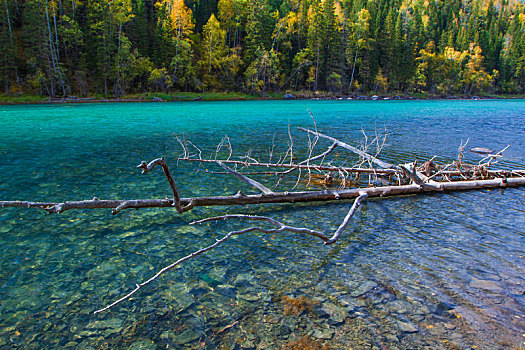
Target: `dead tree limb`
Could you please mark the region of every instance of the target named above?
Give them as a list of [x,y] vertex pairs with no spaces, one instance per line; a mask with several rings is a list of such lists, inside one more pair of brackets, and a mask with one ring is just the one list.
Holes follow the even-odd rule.
[[166,272],[172,269],[183,262],[215,248],[228,240],[234,236],[256,231],[271,234],[279,233],[286,231],[302,234],[310,235],[322,239],[324,243],[330,241],[327,237],[321,233],[307,228],[300,228],[286,225],[278,221],[268,217],[260,216],[253,216],[241,214],[234,214],[208,218],[192,222],[190,225],[201,224],[207,222],[237,218],[255,221],[264,221],[278,227],[273,229],[258,227],[250,227],[235,231],[230,232],[220,239],[211,245],[196,251],[174,262],[158,271],[154,276],[142,283],[136,284],[136,288],[129,293],[105,307],[101,309],[94,311],[94,314],[100,313],[107,310],[128,299],[140,290],[140,289],[154,281]]
[[395,168],[395,165],[380,160],[360,150],[341,141],[329,136],[322,134],[318,132],[307,129],[300,127],[297,128],[300,130],[327,139],[335,143],[339,146],[346,149],[351,151],[368,160],[374,163],[380,167],[384,169],[389,169]]
[[[479,166],[487,166],[487,167],[493,164],[494,163],[492,162],[497,163],[496,159],[502,157],[502,153],[510,147],[510,145],[507,145],[506,147],[495,154],[490,154],[486,157],[479,161]],[[488,159],[489,160],[485,163],[482,162],[486,160]]]
[[[155,159],[147,164],[144,160],[136,167],[143,169],[142,172],[144,174],[150,172],[157,165],[161,165],[164,173],[169,183],[173,193],[173,205],[176,209],[176,211],[180,214],[189,210],[193,209],[194,203],[192,199],[189,200],[186,205],[182,206],[179,191],[166,163],[164,157]],[[131,208],[136,208],[134,201],[124,201],[124,202],[115,207],[112,211],[114,215],[120,212],[121,210]],[[59,207],[56,212],[59,213],[65,210],[61,202]],[[44,209],[50,212],[55,212],[48,209]]]
[[179,265],[185,261],[195,257],[215,248],[228,240],[234,236],[257,231],[269,234],[274,234],[286,231],[295,233],[308,235],[319,238],[323,241],[326,246],[336,242],[347,225],[362,201],[368,197],[368,193],[362,192],[358,196],[341,224],[330,239],[322,233],[308,228],[290,226],[269,217],[240,214],[233,214],[211,217],[191,222],[190,225],[200,224],[212,221],[217,221],[231,219],[241,219],[268,223],[277,227],[277,228],[250,227],[230,232],[213,244],[190,254],[159,270],[154,276],[142,283],[136,284],[136,288],[124,296],[103,308],[95,311],[94,314],[103,312],[130,298],[142,288],[159,278],[161,275]]
[[[308,133],[308,152],[307,159],[295,165],[293,151],[294,143],[289,130],[290,143],[286,155],[276,163],[260,163],[249,154],[244,157],[244,161],[231,160],[233,152],[229,139],[226,135],[217,147],[214,160],[201,158],[202,151],[189,141],[177,139],[184,151],[183,157],[178,160],[216,163],[229,173],[261,191],[262,193],[246,195],[239,191],[236,195],[186,198],[181,198],[175,182],[163,157],[155,159],[149,163],[143,162],[138,166],[144,174],[152,171],[157,164],[161,166],[173,192],[173,199],[101,200],[95,197],[91,200],[56,203],[50,202],[0,201],[0,207],[40,208],[50,213],[61,213],[68,210],[107,208],[116,214],[125,209],[154,208],[174,207],[179,214],[198,206],[220,206],[279,203],[314,202],[355,199],[345,218],[330,238],[324,234],[314,230],[286,225],[272,218],[242,214],[226,215],[202,219],[191,223],[195,224],[228,219],[242,219],[261,222],[274,227],[250,227],[230,232],[214,243],[180,259],[163,268],[145,282],[139,284],[129,293],[105,307],[94,312],[100,313],[130,298],[142,288],[183,262],[215,248],[234,236],[256,231],[273,234],[285,231],[317,237],[327,245],[335,243],[338,239],[363,201],[369,197],[380,197],[437,192],[468,190],[486,188],[500,188],[525,186],[525,170],[487,170],[491,163],[495,163],[505,149],[481,161],[478,165],[468,164],[462,160],[465,144],[461,144],[457,160],[450,164],[434,164],[431,159],[418,168],[416,161],[398,166],[377,159],[379,151],[385,143],[384,138],[381,144],[378,137],[369,143],[367,138],[361,150],[336,139],[311,130],[298,128]],[[353,185],[364,185],[358,181],[360,174],[367,173],[369,180],[368,185],[377,184],[379,179],[386,186],[335,190],[283,192],[273,192],[265,186],[227,166],[226,163],[242,167],[259,166],[270,168],[289,168],[283,174],[295,169],[299,169],[298,184],[302,168],[309,171],[308,181],[313,180],[310,172],[314,170],[331,177],[331,172],[337,172],[341,178],[345,187],[347,178],[351,172],[355,174]],[[359,155],[361,163],[360,168],[325,166],[325,159],[338,145]],[[324,152],[316,156],[311,156],[320,137],[330,140],[334,143]],[[226,160],[217,159],[222,147],[226,147],[230,151]],[[378,150],[374,156],[367,153],[367,148],[376,141]],[[198,151],[198,159],[191,158],[187,143]],[[311,164],[317,159],[322,159],[320,164]],[[314,141],[310,139],[310,134],[316,135]],[[381,169],[373,168],[373,164],[378,165]],[[458,170],[447,170],[455,166]],[[289,164],[284,164],[289,156]],[[486,163],[481,162],[488,159]]]
[[417,171],[417,162],[415,162],[411,165],[411,169],[409,169],[404,165],[399,165],[398,168],[401,169],[404,174],[408,177],[416,184],[422,187],[422,188],[438,190],[439,192],[441,189],[441,184],[437,182],[431,180],[423,174]]
[[[163,157],[152,160],[149,164],[143,161],[136,167],[142,169],[142,173],[145,174],[153,170],[156,165],[160,165],[169,183],[172,190],[173,195],[173,199],[174,205],[178,213],[182,213],[183,211],[180,201],[180,196],[179,191],[173,178],[171,174],[168,166]],[[128,208],[130,204],[125,202],[120,205],[113,210],[113,214],[116,214],[122,210]]]
[[341,234],[344,229],[345,229],[355,212],[359,207],[362,201],[364,201],[368,196],[369,195],[365,192],[361,192],[357,198],[355,200],[351,208],[344,219],[342,223],[338,228],[331,238],[327,241],[326,240],[325,245],[329,245],[335,243]]
[[[344,167],[316,165],[305,165],[303,162],[296,164],[268,163],[255,163],[243,161],[229,160],[220,160],[224,164],[233,164],[242,166],[247,167],[253,166],[271,168],[280,168],[303,169],[319,170],[330,171],[336,171],[343,170],[348,172],[365,173],[389,174],[393,174],[397,173],[396,169],[374,169],[366,168],[348,167]],[[216,160],[208,159],[184,158],[178,158],[178,160],[184,161],[206,163],[216,163]]]
[[[343,199],[352,199],[358,197],[361,191],[367,193],[369,197],[382,197],[412,194],[494,188],[501,188],[525,186],[525,177],[516,177],[510,178],[504,177],[487,180],[471,180],[447,182],[440,183],[440,189],[422,187],[417,184],[336,190],[285,192],[276,192],[265,194],[246,195],[240,192],[235,195],[186,198],[181,198],[180,203],[185,209],[189,207],[214,206],[245,205],[275,203],[287,203],[323,201],[331,201]],[[45,210],[50,213],[60,213],[74,209],[99,209],[103,208],[110,209],[116,208],[124,202],[128,203],[126,209],[157,208],[174,207],[173,199],[108,200],[102,200],[95,198],[91,200],[63,202],[61,203],[21,201],[0,201],[0,207],[36,208]]]
[[219,165],[228,172],[236,177],[242,181],[254,187],[262,192],[266,194],[273,193],[272,191],[260,183],[241,174],[227,166],[220,161],[218,159],[217,164]]
[[[297,165],[308,164],[311,162],[321,158],[323,159],[335,149],[338,145],[338,144],[334,142],[326,151],[316,156],[312,157],[309,158],[298,163]],[[321,162],[321,166],[322,164],[324,162]]]
[[[369,173],[381,175],[393,175],[400,172],[396,169],[376,169],[352,167],[342,167],[322,165],[304,165],[303,161],[296,164],[260,163],[252,163],[243,161],[229,160],[230,161],[222,160],[220,161],[224,164],[229,164],[240,165],[246,167],[284,168],[299,169],[307,169],[338,172],[342,171],[350,173]],[[487,170],[487,172],[493,176],[501,176],[508,177],[525,175],[525,170]],[[467,170],[463,171],[442,169],[430,177],[433,178],[439,175],[458,176],[461,174],[466,174],[470,175],[474,174],[474,170]],[[206,163],[216,163],[216,160],[206,159],[184,158],[178,158],[178,160],[184,161]],[[287,172],[265,171],[267,172],[251,173],[254,175],[282,174]],[[447,168],[452,167],[454,164],[448,164]],[[212,172],[215,174],[222,174],[217,172]]]

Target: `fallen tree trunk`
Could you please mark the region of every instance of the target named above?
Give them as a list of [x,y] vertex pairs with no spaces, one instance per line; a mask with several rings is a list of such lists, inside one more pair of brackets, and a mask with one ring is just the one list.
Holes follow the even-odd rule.
[[[387,197],[416,194],[525,186],[525,170],[489,170],[488,168],[503,151],[491,156],[488,162],[475,165],[468,164],[462,161],[462,153],[464,145],[460,146],[460,153],[457,161],[445,165],[434,164],[431,159],[418,168],[417,162],[397,165],[378,160],[377,155],[373,156],[366,152],[368,145],[358,149],[338,140],[315,131],[300,128],[306,133],[316,135],[316,141],[309,143],[309,154],[307,160],[293,164],[293,140],[284,159],[290,158],[290,164],[284,164],[284,160],[276,163],[261,163],[248,155],[244,157],[247,161],[229,160],[232,156],[232,148],[227,137],[218,145],[215,159],[202,159],[200,150],[190,142],[198,151],[198,159],[190,157],[190,153],[184,142],[180,141],[184,151],[184,156],[181,160],[216,164],[241,181],[260,191],[258,194],[244,194],[240,191],[235,195],[182,198],[163,157],[154,160],[149,163],[143,162],[138,166],[145,173],[152,171],[157,165],[161,166],[172,190],[173,198],[159,199],[102,200],[95,197],[91,200],[62,202],[0,201],[0,208],[12,207],[41,209],[51,213],[60,213],[75,209],[112,209],[112,213],[116,214],[125,209],[158,208],[172,208],[181,214],[195,207],[245,205],[281,203],[320,202],[355,199],[343,221],[331,236],[308,228],[290,226],[268,217],[252,216],[243,214],[225,215],[196,221],[191,224],[228,219],[239,219],[259,222],[271,227],[253,226],[227,233],[223,238],[186,256],[179,259],[161,269],[149,279],[135,286],[134,290],[94,313],[103,312],[130,298],[140,290],[174,267],[213,249],[235,236],[253,232],[274,234],[286,231],[320,238],[326,246],[332,244],[338,240],[363,201],[370,197]],[[308,170],[308,184],[312,179],[311,170],[323,172],[325,190],[311,191],[274,192],[266,186],[225,165],[232,164],[243,168],[253,166],[272,168],[289,168],[285,171],[273,172],[282,176],[298,169],[297,184],[301,178],[301,170]],[[332,152],[337,145],[358,155],[362,161],[358,167],[336,167],[332,165],[323,165],[326,156]],[[334,143],[324,152],[316,156],[312,156],[318,137],[330,140]],[[338,172],[342,178],[343,189],[328,189],[332,182],[331,172]],[[217,160],[217,153],[225,143],[229,151],[228,159]],[[352,184],[358,188],[346,188],[346,178],[352,172],[355,178]],[[359,181],[360,174],[365,174],[368,178],[368,184]],[[321,159],[321,164],[311,164],[316,159]],[[373,187],[372,184],[383,183],[382,187]],[[362,167],[366,160],[370,168]],[[372,168],[373,163],[383,169]]]
[[[413,194],[471,190],[478,189],[501,188],[525,186],[525,177],[517,178],[499,178],[487,180],[478,180],[460,181],[440,183],[436,188],[426,188],[417,184],[336,190],[285,192],[277,192],[246,195],[241,192],[230,196],[217,196],[186,198],[180,198],[181,206],[187,206],[193,202],[193,207],[212,206],[245,205],[273,203],[287,203],[325,201],[331,201],[343,199],[352,199],[357,197],[362,193],[366,193],[370,197],[384,197]],[[74,209],[114,209],[126,204],[125,209],[158,208],[174,207],[174,199],[168,199],[109,200],[101,200],[96,197],[91,200],[81,201],[71,201],[60,203],[20,201],[0,201],[0,207],[14,207],[43,209],[50,213],[60,213]]]

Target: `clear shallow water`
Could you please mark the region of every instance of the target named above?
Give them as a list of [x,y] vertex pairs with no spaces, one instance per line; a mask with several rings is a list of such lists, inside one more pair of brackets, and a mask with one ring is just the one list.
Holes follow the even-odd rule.
[[[326,247],[314,240],[287,233],[280,236],[250,235],[240,237],[172,271],[127,302],[102,315],[90,314],[127,292],[168,263],[210,243],[235,228],[245,227],[240,221],[188,227],[187,222],[225,212],[263,214],[293,225],[328,231],[336,230],[350,204],[298,205],[270,205],[246,208],[199,208],[181,216],[172,211],[159,209],[123,212],[115,217],[109,211],[72,211],[56,216],[33,210],[3,209],[0,213],[0,348],[45,348],[156,348],[282,348],[301,338],[338,348],[518,348],[525,339],[525,191],[521,189],[369,200],[353,220],[338,245]],[[387,129],[390,134],[383,159],[398,162],[429,158],[437,154],[447,159],[456,158],[459,142],[470,138],[469,145],[501,149],[510,144],[504,167],[525,167],[525,101],[274,101],[125,104],[0,106],[0,199],[64,200],[98,198],[162,198],[170,193],[160,170],[142,177],[134,166],[165,154],[184,196],[234,193],[238,190],[252,191],[231,177],[194,172],[194,165],[175,162],[181,150],[173,134],[183,134],[211,154],[224,134],[229,134],[237,156],[249,151],[264,160],[275,138],[276,154],[286,149],[288,123],[297,141],[296,152],[304,151],[305,136],[294,130],[296,126],[312,127],[307,108],[314,114],[319,129],[353,144],[360,143],[362,128],[372,135],[375,129]],[[294,315],[283,296],[309,298],[311,310]],[[271,177],[259,179],[269,185],[277,180]],[[471,161],[479,159],[475,154],[466,154]]]

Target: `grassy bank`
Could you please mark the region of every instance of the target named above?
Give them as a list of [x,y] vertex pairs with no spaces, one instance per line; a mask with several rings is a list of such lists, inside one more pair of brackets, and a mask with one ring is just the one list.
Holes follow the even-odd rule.
[[0,94],[0,104],[14,104],[35,103],[42,103],[49,99],[48,98],[36,95],[12,95]]
[[155,97],[160,98],[166,101],[189,101],[194,100],[217,101],[251,100],[266,99],[282,99],[285,93],[269,93],[261,95],[257,94],[248,94],[240,92],[206,92],[202,93],[192,92],[175,92],[170,94],[160,93],[133,94],[127,95],[123,98],[132,98],[130,99],[141,98],[147,100],[153,100]]
[[16,95],[12,95],[0,94],[0,104],[25,104],[48,103],[85,103],[108,102],[143,102],[154,101],[160,99],[164,101],[195,101],[199,100],[206,101],[225,101],[248,100],[271,99],[282,99],[285,93],[248,94],[237,92],[206,92],[202,93],[190,92],[175,92],[170,94],[164,93],[151,93],[144,93],[128,94],[118,98],[110,97],[106,97],[102,95],[89,96],[85,98],[77,98],[73,97],[63,98],[52,98],[35,95],[28,95],[24,94]]
[[[128,94],[120,98],[106,97],[102,95],[98,95],[81,98],[70,97],[66,98],[52,98],[36,95],[29,95],[25,94],[13,95],[0,94],[0,104],[27,104],[50,103],[86,103],[109,102],[135,102],[166,101],[224,101],[255,100],[284,99],[285,92],[279,93],[248,94],[240,92],[206,92],[202,93],[192,92],[174,92],[170,94],[149,92],[149,93]],[[452,98],[463,99],[472,99],[472,96],[436,96],[425,93],[400,94],[398,95],[392,94],[378,94],[379,99],[392,99],[396,98],[405,99],[448,99]],[[287,92],[299,99],[314,99],[318,98],[325,99],[347,98],[347,95],[342,95],[326,92],[300,91]],[[525,95],[505,95],[483,94],[478,97],[490,99],[494,98],[505,99],[524,99]],[[360,94],[360,98],[374,96],[374,92],[369,94]]]

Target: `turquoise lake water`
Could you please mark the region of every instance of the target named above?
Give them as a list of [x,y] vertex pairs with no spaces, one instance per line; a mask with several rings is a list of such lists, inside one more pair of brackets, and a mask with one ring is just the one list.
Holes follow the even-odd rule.
[[[224,236],[228,232],[250,224],[236,221],[189,226],[190,221],[227,213],[243,213],[269,216],[292,225],[333,233],[351,206],[349,202],[308,205],[265,205],[257,207],[197,208],[180,216],[171,209],[129,210],[113,216],[109,210],[71,211],[55,216],[37,210],[6,208],[0,210],[0,348],[40,349],[44,348],[225,349],[294,349],[309,343],[314,348],[329,345],[333,349],[453,349],[462,348],[497,349],[520,348],[525,341],[525,189],[521,188],[367,200],[335,246],[325,246],[312,238],[287,233],[271,236],[258,233],[242,236],[180,266],[110,311],[93,316],[92,312],[119,298],[164,266]],[[357,146],[362,141],[363,129],[368,136],[385,129],[389,135],[380,159],[398,163],[436,158],[449,161],[456,158],[460,142],[469,139],[468,148],[478,146],[499,150],[510,144],[500,167],[525,169],[525,100],[451,101],[300,101],[201,102],[0,106],[0,200],[58,201],[88,199],[165,198],[171,191],[160,169],[143,176],[134,166],[164,155],[184,197],[255,192],[231,176],[202,172],[222,170],[216,167],[176,162],[182,151],[174,136],[183,136],[201,148],[203,156],[214,157],[217,144],[228,134],[236,158],[248,153],[261,161],[280,158],[289,147],[288,127],[294,138],[294,151],[299,160],[306,151],[307,137],[295,127],[313,127],[310,110],[320,131]],[[276,189],[284,191],[295,186],[296,178],[283,180]],[[256,178],[272,189],[278,179],[273,175]],[[355,157],[339,149],[339,158],[354,163]],[[481,157],[466,151],[466,159],[476,163]],[[303,302],[293,310],[290,297]],[[331,144],[320,140],[319,153]],[[304,189],[306,184],[300,180],[297,188]]]

